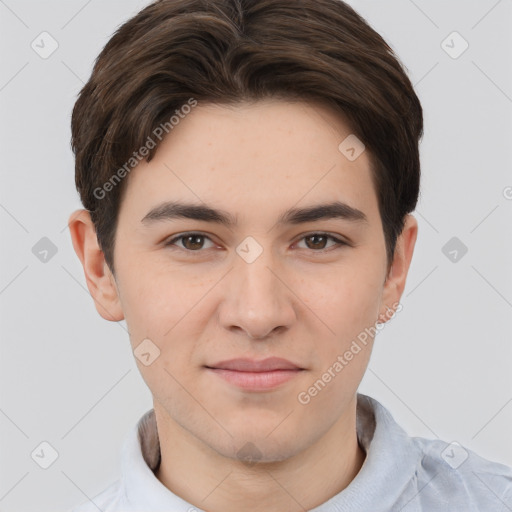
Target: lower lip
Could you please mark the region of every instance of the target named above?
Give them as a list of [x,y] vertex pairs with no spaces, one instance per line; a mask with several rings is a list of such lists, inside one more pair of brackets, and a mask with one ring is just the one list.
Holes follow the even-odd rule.
[[262,372],[252,372],[210,368],[209,370],[213,372],[231,384],[235,385],[243,389],[259,391],[268,390],[275,388],[289,381],[298,375],[301,370],[277,370]]

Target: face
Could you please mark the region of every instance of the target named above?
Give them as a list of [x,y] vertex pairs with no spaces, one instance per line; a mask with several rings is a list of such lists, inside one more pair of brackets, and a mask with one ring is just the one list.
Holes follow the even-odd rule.
[[[171,428],[182,429],[207,448],[236,459],[242,448],[257,451],[260,460],[284,460],[314,444],[331,429],[342,426],[353,408],[356,391],[367,365],[373,340],[353,343],[400,299],[400,289],[388,285],[385,241],[367,151],[351,162],[337,147],[351,132],[341,118],[320,105],[269,100],[230,107],[200,104],[174,127],[150,163],[142,162],[131,172],[120,210],[114,257],[116,295],[129,329],[132,349],[148,354],[136,362],[153,396],[157,417]],[[180,217],[168,205],[173,202],[220,210],[226,222],[211,214],[195,219],[192,210]],[[342,202],[335,215],[284,214],[289,210],[301,210]]]

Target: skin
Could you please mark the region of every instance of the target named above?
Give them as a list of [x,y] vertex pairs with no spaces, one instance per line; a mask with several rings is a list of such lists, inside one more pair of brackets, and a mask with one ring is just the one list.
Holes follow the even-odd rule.
[[[233,106],[199,105],[167,135],[150,163],[143,161],[130,173],[120,212],[114,256],[115,278],[106,264],[87,210],[77,210],[68,219],[74,248],[83,266],[86,280],[100,316],[112,321],[126,320],[133,350],[147,337],[160,349],[160,355],[149,367],[136,360],[142,376],[152,392],[163,460],[155,476],[168,488],[198,508],[214,512],[307,510],[318,506],[348,486],[360,469],[366,457],[356,438],[356,393],[369,361],[373,339],[305,406],[296,397],[319,379],[364,329],[386,320],[403,293],[417,235],[417,219],[408,214],[390,268],[387,264],[384,236],[367,150],[352,163],[337,148],[351,132],[344,119],[320,104],[266,100]],[[286,358],[304,369],[277,388],[260,392],[243,390],[214,374],[204,366],[241,356],[259,360],[272,356]],[[232,228],[190,219],[163,220],[146,225],[140,220],[156,205],[169,200],[205,203],[238,216],[238,225]],[[277,226],[276,221],[284,210],[338,200],[364,212],[368,222],[329,219],[298,225]],[[250,235],[262,247],[262,254],[249,264],[235,250]],[[183,239],[165,247],[172,236],[192,231],[206,235],[197,242]],[[351,243],[337,247],[332,239],[314,241],[308,235],[324,232]],[[247,464],[238,453],[244,445],[259,461]]]

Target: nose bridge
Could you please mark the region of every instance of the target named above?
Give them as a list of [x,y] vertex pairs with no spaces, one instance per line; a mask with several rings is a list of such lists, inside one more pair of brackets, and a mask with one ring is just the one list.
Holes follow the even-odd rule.
[[249,309],[253,307],[262,310],[267,308],[266,303],[270,306],[279,302],[279,296],[282,291],[278,289],[280,284],[279,280],[275,277],[275,272],[276,263],[275,258],[270,247],[264,247],[252,237],[249,237],[237,247],[238,260],[235,265],[235,270],[241,286],[239,298],[243,297]]
[[242,329],[252,338],[264,337],[277,327],[289,325],[293,320],[294,312],[289,290],[278,277],[280,273],[280,266],[270,247],[264,247],[252,237],[248,237],[236,248],[237,254],[230,277],[229,296],[224,297],[224,306],[221,318],[225,328],[236,326]]

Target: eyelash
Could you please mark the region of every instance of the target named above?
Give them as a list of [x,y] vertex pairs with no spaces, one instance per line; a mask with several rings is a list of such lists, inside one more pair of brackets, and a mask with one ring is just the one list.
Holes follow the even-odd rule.
[[[325,232],[314,232],[303,236],[298,242],[310,237],[317,235],[324,236],[336,243],[336,246],[331,247],[326,249],[316,250],[310,249],[311,252],[320,254],[325,253],[333,249],[338,249],[344,246],[348,246],[350,245],[346,242]],[[197,235],[195,236],[200,236],[211,241],[210,237],[202,233],[198,232],[187,232],[174,237],[166,242],[165,243],[166,247],[172,246],[176,242],[187,237]],[[178,248],[188,253],[195,253],[204,252],[204,249],[200,249],[195,251],[177,247]]]

